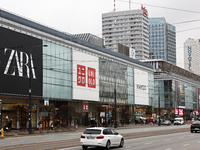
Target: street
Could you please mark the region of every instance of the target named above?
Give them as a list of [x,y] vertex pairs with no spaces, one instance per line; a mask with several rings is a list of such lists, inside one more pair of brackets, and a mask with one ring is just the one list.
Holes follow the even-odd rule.
[[[123,149],[130,150],[128,149],[137,150],[192,150],[199,149],[200,145],[200,132],[198,133],[182,132],[184,133],[178,133],[165,135],[153,136],[142,138],[140,138],[125,140],[125,144],[123,148],[111,148],[111,150]],[[82,150],[82,147],[80,146],[75,146],[77,147],[73,147],[64,149],[58,149],[61,150]],[[98,150],[101,148],[89,148],[87,149],[94,150]]]
[[[128,149],[134,147],[137,149],[141,149],[150,148],[152,149],[164,147],[166,150],[169,142],[170,144],[171,148],[175,147],[186,144],[190,144],[193,142],[197,142],[193,145],[195,146],[199,144],[198,141],[193,140],[200,138],[200,133],[190,133],[189,125],[176,126],[140,126],[130,125],[128,129],[122,128],[118,128],[116,131],[123,135],[125,140],[125,145],[123,149]],[[0,150],[14,149],[27,150],[35,149],[39,150],[66,149],[82,149],[80,145],[80,136],[85,129],[84,127],[79,129],[75,132],[51,133],[34,135],[30,135],[14,137],[6,137],[0,140]],[[178,139],[182,137],[184,139]],[[187,143],[187,141],[191,143]],[[189,145],[185,145],[185,147]]]

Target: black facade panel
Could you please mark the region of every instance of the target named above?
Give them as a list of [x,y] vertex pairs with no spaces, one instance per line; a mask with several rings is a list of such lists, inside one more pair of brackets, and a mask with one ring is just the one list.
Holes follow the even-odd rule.
[[43,74],[42,69],[43,71],[42,65],[43,67],[42,58],[42,40],[37,39],[5,28],[0,28],[0,92],[3,93],[17,94],[28,95],[29,93],[29,68],[30,52],[32,56],[31,62],[32,66],[31,68],[32,78],[32,93],[33,95],[42,96]]

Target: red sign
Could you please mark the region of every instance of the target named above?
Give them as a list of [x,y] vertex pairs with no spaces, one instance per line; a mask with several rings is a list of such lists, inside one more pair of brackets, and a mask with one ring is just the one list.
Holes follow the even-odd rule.
[[77,85],[80,86],[86,86],[86,67],[81,65],[77,65]]
[[200,111],[200,88],[198,88],[198,108]]
[[83,110],[88,110],[88,105],[87,104],[83,104]]
[[181,115],[182,117],[183,113],[183,109],[177,109],[176,110],[176,114],[178,114],[178,110],[179,110],[179,115]]
[[148,12],[146,8],[142,6],[144,5],[141,5],[141,6],[141,10],[143,10],[143,15],[144,13],[147,17],[148,16]]
[[[86,84],[86,66],[80,65],[77,64],[77,85],[80,86],[84,86],[85,88]],[[87,84],[89,88],[96,88],[96,72],[95,68],[92,68],[88,67],[87,70],[87,83],[89,84]]]
[[199,116],[199,114],[198,110],[195,110],[197,116],[198,114]]
[[96,74],[95,73],[95,69],[93,68],[88,67],[88,87],[92,88],[96,88],[96,82],[95,78]]

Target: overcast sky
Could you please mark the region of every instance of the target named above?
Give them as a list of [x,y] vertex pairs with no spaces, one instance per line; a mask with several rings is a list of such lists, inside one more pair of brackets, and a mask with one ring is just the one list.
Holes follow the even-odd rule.
[[[83,33],[90,33],[101,37],[102,31],[102,13],[112,12],[114,8],[114,0],[0,0],[1,8],[21,16],[32,20],[56,29],[65,32],[72,34]],[[174,24],[176,27],[177,35],[176,33],[177,61],[177,65],[183,68],[183,44],[185,40],[189,38],[200,39],[200,9],[199,8],[200,4],[200,0],[132,0],[131,9],[140,9],[142,3],[148,11],[149,18],[161,17],[165,17],[166,21],[171,24]],[[116,0],[116,10],[119,11],[129,10],[129,0]],[[193,20],[199,20],[187,23],[180,23],[183,22],[191,21]],[[166,9],[162,7],[173,8],[171,9]],[[195,28],[199,29],[190,30]]]

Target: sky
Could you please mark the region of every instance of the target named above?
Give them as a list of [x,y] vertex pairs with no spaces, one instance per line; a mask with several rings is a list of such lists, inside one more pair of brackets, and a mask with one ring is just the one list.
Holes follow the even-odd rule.
[[[0,0],[0,8],[13,13],[47,26],[58,30],[64,32],[72,34],[85,33],[89,33],[102,37],[102,14],[104,13],[113,12],[114,8],[114,0]],[[131,4],[130,6],[131,10],[141,9],[141,3],[145,6],[148,11],[149,18],[165,17],[166,21],[172,25],[176,26],[176,36],[177,58],[177,66],[183,67],[184,64],[183,59],[183,45],[186,39],[191,38],[200,39],[200,12],[199,8],[200,4],[200,0],[131,0]],[[116,11],[120,11],[129,10],[129,0],[115,0],[116,6]]]

